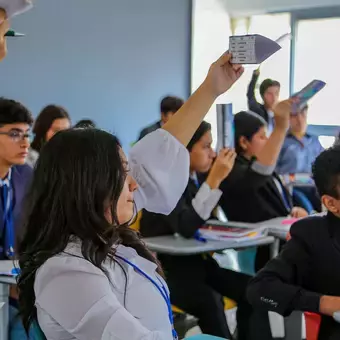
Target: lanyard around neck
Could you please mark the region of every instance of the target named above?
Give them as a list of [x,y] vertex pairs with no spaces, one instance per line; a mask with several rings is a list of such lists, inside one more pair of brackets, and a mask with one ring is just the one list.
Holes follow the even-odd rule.
[[4,254],[8,257],[13,257],[14,253],[14,234],[13,211],[13,201],[12,199],[10,181],[6,182],[8,183],[3,183],[1,189],[2,193],[3,213],[3,226],[2,230],[3,244],[4,249],[3,250]]
[[178,338],[177,334],[174,327],[174,322],[171,304],[170,298],[168,293],[165,287],[159,279],[158,278],[159,283],[158,283],[150,276],[133,263],[126,259],[118,255],[115,255],[115,256],[129,265],[139,274],[141,275],[151,282],[157,289],[158,290],[165,301],[167,305],[168,311],[169,320],[172,326],[172,335],[174,340],[177,340]]

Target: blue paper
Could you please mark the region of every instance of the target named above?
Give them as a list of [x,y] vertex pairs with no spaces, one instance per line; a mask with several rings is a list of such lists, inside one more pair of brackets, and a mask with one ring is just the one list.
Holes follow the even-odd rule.
[[325,87],[326,83],[320,80],[314,80],[311,82],[305,87],[300,91],[291,97],[297,100],[297,102],[293,104],[292,114],[293,113],[297,113],[302,109],[303,109],[309,100],[313,97],[321,90]]

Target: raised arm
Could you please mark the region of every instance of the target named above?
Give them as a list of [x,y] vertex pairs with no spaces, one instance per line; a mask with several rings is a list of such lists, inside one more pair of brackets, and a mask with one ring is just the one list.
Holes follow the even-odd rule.
[[254,111],[252,112],[257,112],[260,107],[260,104],[257,102],[255,94],[255,90],[256,84],[258,80],[259,76],[259,70],[255,70],[253,73],[251,80],[249,84],[247,92],[248,106],[249,110]]
[[267,142],[263,148],[257,156],[257,162],[262,165],[268,167],[272,167],[272,171],[274,171],[285,137],[289,126],[289,118],[292,104],[292,100],[286,100],[278,103],[274,109],[274,113],[275,125],[274,129]]
[[212,65],[204,82],[173,117],[163,126],[163,129],[167,131],[180,141],[183,145],[187,145],[208,111],[218,96],[228,90],[239,78],[242,74],[244,70],[242,66],[230,64],[231,55],[226,53],[222,56]]
[[225,54],[212,65],[204,82],[182,107],[163,127],[148,135],[134,145],[130,152],[130,163],[132,174],[139,186],[135,194],[135,200],[138,211],[144,208],[149,211],[168,215],[175,207],[187,185],[189,174],[189,154],[185,147],[189,142],[217,96],[228,90],[242,74],[244,70],[240,65],[230,65],[231,54]]
[[193,237],[198,229],[211,217],[212,212],[217,205],[221,197],[222,192],[219,188],[222,182],[229,174],[233,167],[236,155],[234,151],[226,149],[222,149],[216,159],[205,182],[201,186],[194,198],[189,203],[183,196],[173,212],[167,217],[164,216],[165,222],[169,224],[174,233],[178,233],[187,238]]

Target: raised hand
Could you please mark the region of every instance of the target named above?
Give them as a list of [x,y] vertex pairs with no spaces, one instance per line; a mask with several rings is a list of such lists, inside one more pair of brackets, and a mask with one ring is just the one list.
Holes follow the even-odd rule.
[[216,97],[220,95],[230,89],[235,82],[240,78],[244,71],[243,65],[233,64],[230,63],[231,57],[231,53],[225,53],[215,62],[211,66],[208,73],[207,77],[205,81],[206,85],[208,86]]
[[216,158],[207,178],[206,182],[210,187],[211,189],[215,189],[219,187],[221,183],[230,173],[234,165],[236,154],[234,150],[225,148],[221,150]]
[[292,110],[292,105],[294,102],[293,98],[279,102],[274,108],[273,111],[274,112],[275,126],[284,129],[288,129],[289,127],[289,122],[290,114]]

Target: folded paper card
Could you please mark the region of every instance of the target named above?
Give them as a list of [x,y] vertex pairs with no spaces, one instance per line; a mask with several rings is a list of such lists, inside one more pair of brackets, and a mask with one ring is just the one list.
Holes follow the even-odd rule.
[[305,87],[300,91],[292,96],[292,98],[296,99],[296,103],[293,104],[292,114],[293,113],[297,113],[306,106],[307,102],[313,97],[321,90],[325,87],[326,83],[320,80],[314,80],[311,82]]
[[229,50],[232,55],[231,63],[244,64],[259,64],[267,59],[276,52],[281,49],[281,46],[276,42],[272,40],[261,35],[256,34],[254,35],[232,36],[229,39]]
[[33,4],[31,0],[0,0],[0,8],[4,9],[6,12],[8,18],[10,18],[14,16],[25,12],[33,7]]

